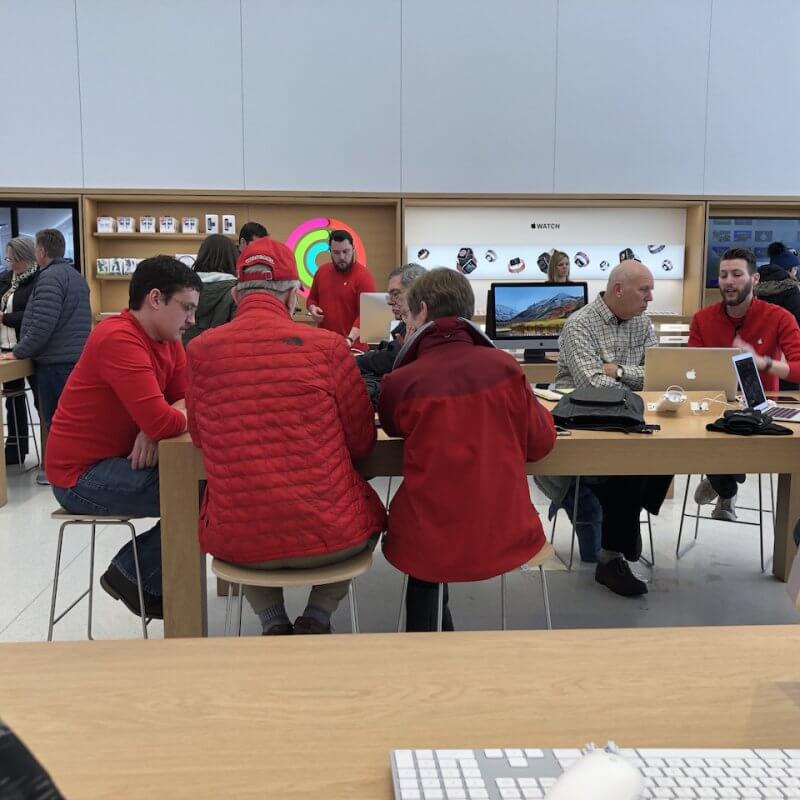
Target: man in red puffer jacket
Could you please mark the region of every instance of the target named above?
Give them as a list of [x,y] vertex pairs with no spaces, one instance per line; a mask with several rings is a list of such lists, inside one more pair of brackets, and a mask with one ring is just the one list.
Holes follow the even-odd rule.
[[[238,306],[234,321],[201,334],[188,346],[189,386],[186,397],[189,430],[194,443],[202,449],[208,482],[200,514],[199,538],[203,550],[223,560],[256,568],[313,567],[343,561],[375,543],[385,524],[385,510],[376,493],[357,472],[352,463],[367,456],[375,445],[376,431],[371,403],[345,337],[292,321],[299,281],[294,256],[286,246],[269,237],[248,244],[237,259],[237,286],[232,290]],[[330,617],[348,590],[349,580],[313,588],[304,613],[291,625],[285,610],[281,588],[246,587],[243,593],[259,616],[265,634],[331,633]]]
[[541,523],[531,502],[525,463],[543,458],[555,445],[555,430],[551,414],[537,402],[519,365],[510,354],[499,350],[469,321],[474,311],[474,295],[467,279],[453,270],[438,268],[418,277],[407,293],[409,333],[413,332],[398,355],[392,372],[384,377],[378,411],[386,434],[404,437],[403,481],[390,506],[388,532],[382,550],[388,561],[410,576],[406,598],[407,630],[437,630],[438,584],[443,582],[443,630],[454,629],[447,605],[447,581],[479,581],[503,574],[528,562],[546,543]]

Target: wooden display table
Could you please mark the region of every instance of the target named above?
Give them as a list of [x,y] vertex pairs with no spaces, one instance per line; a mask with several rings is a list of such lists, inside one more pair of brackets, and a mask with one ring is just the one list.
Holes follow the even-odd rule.
[[[619,433],[579,432],[558,440],[553,451],[542,461],[528,465],[528,474],[565,475],[685,474],[712,473],[779,473],[773,564],[773,575],[786,581],[796,549],[791,534],[795,522],[800,516],[800,426],[793,426],[793,436],[741,437],[705,431],[706,424],[720,415],[719,407],[705,414],[692,415],[687,406],[676,416],[648,415],[648,421],[660,424],[663,429],[652,435],[628,435]],[[165,633],[166,637],[206,635],[206,580],[205,557],[200,554],[197,533],[199,500],[198,481],[205,477],[201,452],[193,446],[188,434],[160,442],[160,482]],[[379,430],[379,440],[371,456],[359,465],[365,477],[402,475],[403,440],[389,438]],[[652,400],[661,393],[642,393],[644,398]]]
[[[0,360],[0,384],[10,381],[16,380],[33,374],[34,370],[33,362],[29,359],[22,360]],[[5,462],[5,458],[0,458],[0,507],[6,505],[7,501],[7,479]],[[0,412],[0,418],[1,420],[4,412]]]
[[245,798],[391,800],[389,751],[396,748],[569,747],[612,740],[625,747],[800,747],[800,637],[795,626],[421,634],[391,634],[0,645],[0,708],[3,718],[44,764],[66,797],[84,800],[144,798]]

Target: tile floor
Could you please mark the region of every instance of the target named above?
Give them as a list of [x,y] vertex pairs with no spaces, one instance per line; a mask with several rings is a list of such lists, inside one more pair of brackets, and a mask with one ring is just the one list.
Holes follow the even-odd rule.
[[[678,562],[675,550],[684,478],[678,478],[675,500],[667,500],[660,516],[652,518],[657,563],[653,572],[642,565],[636,571],[650,580],[650,594],[638,599],[620,598],[593,582],[593,568],[578,565],[571,573],[555,561],[547,573],[555,628],[620,627],[794,623],[800,620],[781,583],[759,569],[758,529],[724,522],[701,522],[699,544]],[[35,485],[35,470],[20,474],[15,466],[9,469],[9,504],[0,509],[0,641],[38,641],[46,638],[58,525],[48,518],[56,503],[49,488]],[[367,632],[390,631],[396,629],[401,577],[377,552],[373,569],[357,582],[361,631]],[[98,530],[95,581],[94,638],[130,638],[139,636],[138,619],[100,589],[97,579],[126,537],[123,529],[111,528]],[[457,629],[494,629],[500,627],[500,593],[499,580],[451,586],[451,607]],[[512,628],[541,628],[545,623],[538,576],[515,573],[509,577],[508,625]],[[59,596],[67,604],[85,589],[88,576],[88,530],[72,530],[65,538]],[[82,601],[56,628],[56,639],[85,639],[87,600]],[[209,635],[222,635],[226,600],[216,596],[214,581],[209,577]],[[570,533],[565,514],[560,515],[555,546],[566,556]],[[757,480],[751,475],[740,493],[740,506],[757,504]],[[301,613],[306,593],[298,590],[286,593],[289,615]],[[351,628],[346,600],[334,616],[334,628],[345,633]],[[249,607],[245,606],[243,627],[246,634],[259,633],[258,622]],[[765,514],[765,550],[770,557],[772,549],[771,516]],[[531,491],[538,509],[546,510],[546,502],[538,490]],[[149,629],[152,637],[163,636],[163,624],[154,621]],[[375,479],[376,490],[386,495],[386,479]],[[755,512],[741,512],[741,519],[755,519]],[[136,528],[144,531],[149,523],[143,519]],[[765,505],[768,505],[768,483],[765,476]]]

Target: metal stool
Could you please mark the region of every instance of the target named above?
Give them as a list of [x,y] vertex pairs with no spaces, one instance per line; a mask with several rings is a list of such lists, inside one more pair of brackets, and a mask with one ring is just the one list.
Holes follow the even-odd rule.
[[[532,572],[535,568],[539,569],[540,574],[547,629],[552,631],[552,624],[549,597],[544,567],[545,563],[555,557],[555,551],[550,543],[545,542],[539,552],[531,559],[519,567],[520,571],[524,573]],[[398,618],[397,632],[402,632],[405,615],[405,598],[408,582],[408,575],[404,573],[401,595],[400,607]],[[501,582],[501,624],[502,630],[506,630],[506,610],[507,602],[506,573],[500,576]],[[437,631],[442,632],[443,608],[443,583],[438,583],[438,604]]]
[[349,559],[320,567],[304,568],[287,568],[271,570],[250,568],[233,564],[214,558],[211,564],[212,573],[228,583],[224,636],[228,634],[229,627],[232,621],[233,589],[234,585],[238,586],[238,636],[241,636],[243,597],[242,587],[246,586],[279,588],[330,584],[349,579],[350,583],[348,591],[349,596],[352,633],[359,633],[355,587],[355,578],[368,570],[372,563],[372,551],[369,547]]
[[12,401],[11,407],[11,411],[14,421],[16,434],[15,441],[19,465],[22,473],[41,466],[41,462],[38,444],[36,439],[32,417],[30,402],[25,388],[20,390],[8,392],[4,391],[0,391],[0,399],[14,400],[21,397],[24,398],[28,421],[28,439],[32,439],[36,456],[36,462],[30,467],[24,468],[24,462],[20,445],[19,427],[16,406]]
[[[135,537],[136,531],[128,516],[74,515],[61,508],[51,514],[51,518],[62,522],[59,531],[47,640],[52,641],[54,626],[88,594],[88,620],[87,631],[88,639],[92,640],[93,581],[96,528],[97,524],[125,526],[130,530],[134,556],[143,635],[144,639],[148,639],[147,626],[150,620],[145,616],[144,609],[143,587],[142,583]],[[55,613],[64,530],[71,525],[91,525],[91,533],[89,577],[89,587],[56,618]]]
[[[575,545],[577,535],[576,526],[580,482],[581,478],[577,475],[575,486],[575,498],[573,507],[572,524],[572,531],[569,561],[567,562],[555,551],[555,557],[571,571],[573,566]],[[640,526],[646,522],[648,529],[650,549],[650,560],[641,555],[639,560],[650,568],[654,568],[655,564],[655,559],[651,518],[649,512],[646,512],[646,519],[640,519]],[[550,543],[554,545],[554,540],[557,522],[561,507],[557,507],[553,520],[551,532]]]
[[[680,559],[694,547],[697,542],[698,536],[700,519],[713,520],[712,516],[704,516],[700,514],[700,504],[697,505],[695,514],[686,514],[686,508],[692,475],[687,475],[686,486],[682,506],[681,517],[676,548],[676,559]],[[737,510],[758,511],[758,522],[745,521],[737,519],[735,524],[759,527],[760,561],[761,572],[765,572],[763,514],[772,514],[774,526],[776,512],[774,490],[773,475],[769,473],[771,508],[764,511],[763,505],[762,482],[763,475],[759,473],[758,478],[758,508],[743,506],[739,506]],[[695,517],[694,538],[683,551],[680,550],[684,517]]]

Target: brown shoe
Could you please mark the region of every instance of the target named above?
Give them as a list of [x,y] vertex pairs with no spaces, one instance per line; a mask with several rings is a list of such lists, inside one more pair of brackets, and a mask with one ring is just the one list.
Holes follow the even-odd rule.
[[330,624],[324,625],[314,618],[303,616],[299,616],[294,623],[294,633],[299,635],[304,634],[328,634],[332,633],[332,627]]
[[295,632],[291,623],[279,623],[274,625],[273,625],[265,631],[261,634],[265,636],[272,635],[291,635]]

